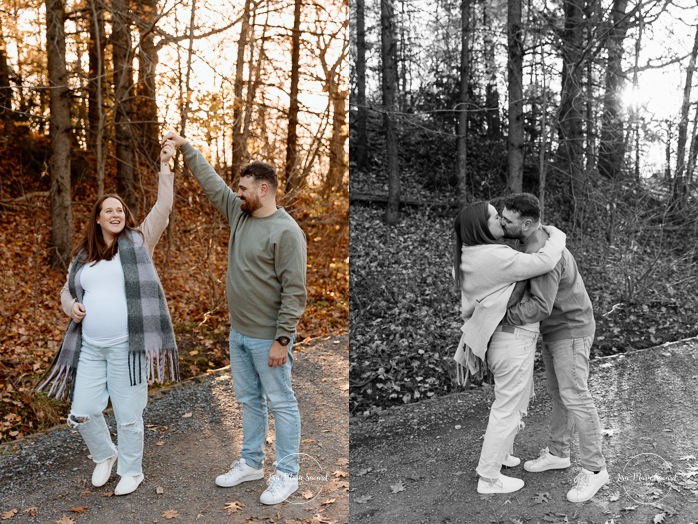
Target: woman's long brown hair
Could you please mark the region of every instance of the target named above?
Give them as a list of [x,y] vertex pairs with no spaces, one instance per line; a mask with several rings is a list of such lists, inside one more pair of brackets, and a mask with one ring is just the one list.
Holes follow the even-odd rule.
[[453,257],[453,263],[454,273],[458,290],[461,290],[462,280],[462,272],[460,268],[462,248],[464,246],[471,246],[485,244],[493,244],[497,242],[490,230],[488,225],[489,213],[489,202],[488,201],[477,202],[461,209],[454,220],[455,246]]
[[[83,239],[80,242],[73,250],[73,257],[77,256],[81,252],[86,254],[87,258],[82,263],[88,263],[92,262],[96,263],[102,260],[111,260],[116,254],[118,250],[118,237],[127,230],[135,231],[142,234],[137,228],[133,215],[128,207],[121,197],[115,194],[106,194],[99,199],[93,207]],[[109,198],[113,198],[118,200],[121,204],[124,210],[125,218],[125,227],[114,240],[110,246],[106,246],[101,227],[97,222],[104,201]]]

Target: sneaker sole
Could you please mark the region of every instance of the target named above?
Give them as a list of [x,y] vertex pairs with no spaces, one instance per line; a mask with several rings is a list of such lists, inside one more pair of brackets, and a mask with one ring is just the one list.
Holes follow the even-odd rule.
[[516,489],[510,490],[480,490],[480,488],[477,489],[478,494],[505,494],[512,493],[516,492],[520,490],[525,486],[523,484],[522,486]]
[[227,484],[219,483],[218,479],[215,480],[215,484],[220,487],[226,488],[229,487],[233,487],[245,482],[257,480],[260,480],[264,478],[264,473],[263,471],[253,476],[249,476],[239,480],[232,484]]

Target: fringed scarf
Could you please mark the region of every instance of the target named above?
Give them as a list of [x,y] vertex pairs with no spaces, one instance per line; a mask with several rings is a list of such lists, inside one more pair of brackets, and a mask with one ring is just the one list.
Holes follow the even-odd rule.
[[[127,304],[129,347],[128,363],[131,386],[143,381],[143,358],[146,358],[146,380],[163,381],[168,370],[170,380],[179,381],[178,354],[171,319],[163,289],[148,251],[140,234],[130,230],[118,237],[118,248],[124,275]],[[67,395],[72,402],[76,374],[82,343],[82,324],[71,320],[67,328],[60,348],[53,362],[36,387],[40,391],[49,388],[48,395],[61,399]],[[68,284],[72,297],[82,303],[83,293],[79,277],[86,255],[81,252],[74,261],[69,276]]]

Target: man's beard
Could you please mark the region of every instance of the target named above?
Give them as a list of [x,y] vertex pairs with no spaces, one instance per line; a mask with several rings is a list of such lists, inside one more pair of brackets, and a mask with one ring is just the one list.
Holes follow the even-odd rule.
[[518,234],[511,232],[506,229],[504,229],[504,234],[503,238],[508,239],[513,239],[520,240],[522,239],[522,235],[520,233]]
[[258,209],[262,207],[261,199],[257,197],[253,199],[250,197],[245,197],[242,202],[241,207],[242,211],[251,215]]

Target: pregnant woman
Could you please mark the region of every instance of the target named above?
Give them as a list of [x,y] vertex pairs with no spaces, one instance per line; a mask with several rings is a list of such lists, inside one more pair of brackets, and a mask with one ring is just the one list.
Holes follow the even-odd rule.
[[[92,476],[92,484],[97,487],[107,484],[114,464],[118,462],[117,471],[121,478],[114,491],[114,495],[125,495],[136,490],[144,478],[142,467],[144,431],[142,414],[147,404],[149,379],[162,381],[169,370],[171,380],[179,380],[177,349],[166,299],[151,257],[158,241],[167,225],[173,202],[173,176],[168,164],[176,149],[169,140],[163,144],[157,201],[141,225],[137,228],[132,213],[118,195],[104,195],[93,207],[84,237],[74,251],[66,283],[61,292],[62,308],[71,319],[57,356],[37,388],[59,398],[68,396],[72,403],[67,425],[77,428],[88,447],[96,466]],[[114,444],[102,412],[110,398],[117,425],[118,449]]]

